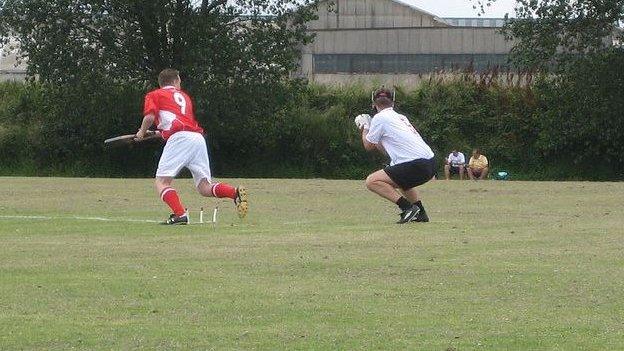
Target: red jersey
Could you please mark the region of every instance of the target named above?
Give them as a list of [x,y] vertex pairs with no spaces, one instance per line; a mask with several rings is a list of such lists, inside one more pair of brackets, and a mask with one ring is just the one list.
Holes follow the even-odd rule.
[[189,96],[184,92],[172,86],[168,86],[151,91],[145,97],[143,116],[150,114],[155,114],[155,123],[163,138],[166,140],[175,133],[181,131],[187,131],[203,133],[203,130],[198,123],[194,114],[192,102]]

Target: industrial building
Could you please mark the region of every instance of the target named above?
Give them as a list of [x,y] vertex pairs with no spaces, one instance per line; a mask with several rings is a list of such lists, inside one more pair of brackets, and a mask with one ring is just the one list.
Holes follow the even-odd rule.
[[[352,84],[356,82],[407,85],[414,84],[432,72],[466,69],[481,71],[496,67],[505,67],[512,43],[506,40],[499,30],[504,23],[504,19],[486,18],[442,18],[400,0],[334,0],[321,3],[318,12],[318,19],[308,24],[309,31],[315,35],[314,42],[302,48],[302,53],[299,70],[292,75],[323,84]],[[26,75],[25,64],[16,65],[15,55],[5,52],[0,59],[0,80],[13,79],[23,79]]]
[[11,42],[3,48],[0,48],[0,81],[13,80],[23,80],[27,77],[26,72],[26,64],[22,62],[18,62],[14,48],[12,51],[10,48],[17,44]]
[[433,72],[470,69],[480,71],[507,66],[507,58],[513,43],[506,40],[500,29],[504,23],[504,19],[482,18],[442,18],[400,0],[335,0],[320,4],[317,20],[309,23],[308,30],[316,36],[314,42],[303,48],[300,69],[295,75],[323,84],[350,84],[357,82],[407,85],[416,82]]

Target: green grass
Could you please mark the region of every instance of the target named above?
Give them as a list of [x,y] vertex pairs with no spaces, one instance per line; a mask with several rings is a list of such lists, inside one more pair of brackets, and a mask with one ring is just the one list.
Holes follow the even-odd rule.
[[[251,213],[243,223],[237,219],[230,202],[220,202],[219,224],[170,228],[142,222],[111,222],[77,219],[72,216],[159,220],[166,216],[167,210],[154,193],[151,180],[62,179],[58,178],[0,178],[0,350],[135,350],[277,350],[624,350],[624,183],[484,182],[437,181],[423,186],[422,195],[432,223],[395,226],[396,208],[367,192],[361,182],[313,180],[239,180],[251,189]],[[210,212],[217,201],[194,195],[190,179],[176,182],[185,204],[196,211],[202,205]],[[50,219],[22,219],[9,216],[54,216]]]

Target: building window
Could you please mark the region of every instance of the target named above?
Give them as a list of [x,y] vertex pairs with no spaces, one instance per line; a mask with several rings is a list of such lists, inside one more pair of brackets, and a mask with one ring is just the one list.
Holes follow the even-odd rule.
[[346,73],[357,74],[375,73],[382,74],[409,74],[428,73],[443,70],[462,70],[471,69],[479,72],[495,68],[508,68],[508,54],[317,54],[313,56],[314,66],[314,72],[318,74]]

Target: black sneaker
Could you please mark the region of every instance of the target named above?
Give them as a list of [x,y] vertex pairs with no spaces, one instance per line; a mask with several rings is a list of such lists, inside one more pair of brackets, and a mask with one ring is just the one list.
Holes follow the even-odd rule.
[[240,218],[244,218],[246,215],[248,211],[248,196],[247,191],[245,187],[239,186],[236,190],[236,197],[234,201],[238,215]]
[[417,222],[429,222],[429,218],[426,212],[427,211],[422,210],[410,221]]
[[396,223],[399,224],[403,224],[411,221],[419,214],[420,210],[419,206],[414,205],[408,209],[404,211],[400,214],[400,220]]
[[188,217],[186,213],[180,216],[176,216],[175,214],[171,214],[169,218],[164,222],[161,224],[166,225],[185,225],[189,223]]

